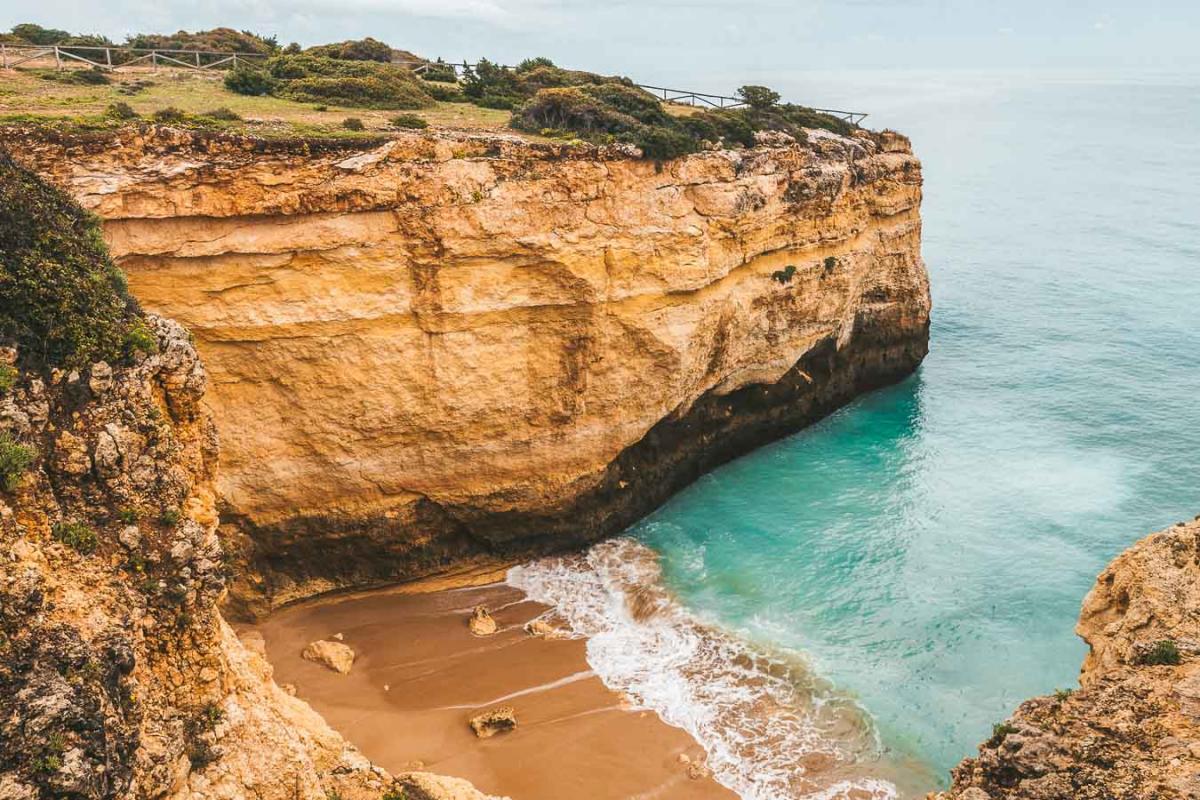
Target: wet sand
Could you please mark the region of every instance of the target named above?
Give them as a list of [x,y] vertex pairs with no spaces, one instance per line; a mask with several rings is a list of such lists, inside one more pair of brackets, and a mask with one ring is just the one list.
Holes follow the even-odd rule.
[[[709,778],[691,778],[680,756],[702,761],[704,752],[685,732],[665,724],[654,712],[632,710],[589,670],[583,640],[549,640],[527,635],[522,625],[547,610],[504,584],[415,594],[410,587],[321,600],[282,610],[256,629],[264,636],[277,683],[295,685],[298,693],[374,762],[394,772],[421,769],[466,778],[484,792],[525,800],[653,798],[657,800],[735,800],[736,795]],[[339,633],[358,656],[349,675],[340,675],[299,657],[306,643]],[[516,708],[517,730],[479,740],[467,725],[469,717],[498,704]],[[475,637],[466,622],[474,605],[489,607],[500,628],[492,637]]]

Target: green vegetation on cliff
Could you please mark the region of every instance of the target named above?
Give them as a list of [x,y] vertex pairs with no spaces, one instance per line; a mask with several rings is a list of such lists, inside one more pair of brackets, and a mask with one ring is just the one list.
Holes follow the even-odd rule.
[[[845,135],[856,127],[842,119],[802,106],[780,102],[780,94],[763,85],[740,88],[741,108],[703,109],[669,104],[624,77],[563,68],[544,57],[529,58],[510,68],[483,58],[460,76],[446,63],[430,61],[371,38],[302,48],[294,43],[282,49],[274,39],[220,27],[192,34],[182,31],[169,36],[147,34],[128,37],[126,45],[251,52],[265,57],[243,60],[214,87],[216,75],[170,77],[176,88],[159,87],[162,78],[134,81],[82,69],[61,73],[43,69],[39,75],[49,83],[78,87],[74,93],[54,92],[38,112],[61,117],[63,105],[98,105],[113,77],[109,107],[118,93],[130,97],[165,95],[167,102],[148,109],[136,101],[125,107],[138,115],[174,125],[242,130],[262,136],[285,135],[361,136],[371,131],[421,127],[417,123],[393,124],[394,115],[362,116],[363,130],[342,125],[346,110],[419,111],[425,123],[473,127],[507,127],[538,136],[601,144],[634,144],[649,158],[664,160],[712,147],[747,147],[755,145],[757,132],[779,132],[803,140],[805,129],[821,128]],[[73,37],[66,32],[28,24],[16,26],[8,39],[81,44],[99,37]],[[80,124],[111,128],[134,120],[128,113],[98,115],[76,117]],[[160,116],[165,106],[185,112],[171,120]],[[205,113],[213,107],[228,108],[234,116]],[[271,131],[282,122],[291,127],[290,131]],[[0,96],[0,109],[13,104]],[[19,88],[7,97],[27,93]]]
[[77,367],[99,360],[115,362],[154,345],[138,308],[128,293],[123,274],[112,261],[102,240],[98,220],[61,192],[16,163],[9,155],[0,151],[0,344],[16,345],[22,367]]

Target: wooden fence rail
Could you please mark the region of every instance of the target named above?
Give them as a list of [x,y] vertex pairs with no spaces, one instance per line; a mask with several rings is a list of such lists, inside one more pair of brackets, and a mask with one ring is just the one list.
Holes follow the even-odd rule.
[[137,48],[73,45],[27,45],[0,43],[0,68],[9,69],[25,63],[53,58],[57,68],[62,69],[67,61],[79,62],[92,67],[112,71],[134,66],[144,66],[148,63],[153,68],[160,66],[198,70],[211,70],[217,68],[236,68],[240,62],[251,62],[267,58],[265,54],[200,50],[153,48]]
[[[110,46],[93,46],[25,45],[0,43],[0,68],[6,69],[41,59],[53,58],[58,69],[64,68],[64,59],[111,71],[147,63],[154,69],[163,66],[196,70],[213,70],[219,68],[236,68],[241,62],[251,62],[268,58],[265,54],[179,49],[151,49]],[[746,106],[745,100],[739,97],[676,89],[643,84],[633,84],[668,103],[720,109],[732,109]],[[437,68],[451,68],[458,76],[478,68],[479,62],[408,61],[395,60],[395,64],[407,67],[419,75]],[[831,109],[813,108],[818,112],[831,115],[857,126],[867,117],[866,113]],[[512,70],[511,66],[495,65],[501,69]]]

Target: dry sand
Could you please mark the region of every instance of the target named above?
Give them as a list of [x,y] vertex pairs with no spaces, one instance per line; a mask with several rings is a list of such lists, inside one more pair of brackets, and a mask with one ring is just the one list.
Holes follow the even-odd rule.
[[[692,761],[703,760],[703,752],[685,732],[665,724],[653,712],[631,710],[589,670],[582,640],[548,640],[529,636],[521,627],[546,609],[508,586],[494,585],[421,594],[405,590],[387,590],[315,601],[280,611],[260,627],[278,683],[296,685],[297,692],[368,757],[393,772],[420,769],[466,778],[484,792],[525,800],[653,798],[657,800],[735,800],[736,795],[707,777],[691,778],[681,755]],[[341,675],[300,658],[301,650],[311,641],[338,635],[358,654],[349,675]],[[499,704],[515,707],[518,729],[481,740],[467,727],[470,716]],[[491,609],[500,629],[493,637],[475,637],[467,629],[472,607],[481,604]]]

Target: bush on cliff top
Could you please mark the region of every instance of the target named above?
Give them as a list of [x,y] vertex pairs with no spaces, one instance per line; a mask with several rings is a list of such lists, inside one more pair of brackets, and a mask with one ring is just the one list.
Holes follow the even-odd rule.
[[[423,82],[405,67],[371,61],[349,61],[304,54],[279,56],[268,60],[265,70],[272,82],[270,92],[277,96],[301,102],[324,102],[355,107],[402,110],[433,106],[434,100],[423,88]],[[227,85],[238,92],[237,87]]]
[[145,325],[138,308],[128,293],[123,273],[112,263],[102,239],[98,220],[63,193],[17,164],[8,154],[0,151],[0,341],[17,344],[22,367],[79,367],[98,360],[115,362],[146,346]]
[[393,57],[392,48],[387,44],[369,37],[359,40],[349,40],[337,43],[328,44],[311,47],[304,51],[308,55],[325,57],[342,60],[367,61],[373,61],[383,63],[390,63]]

